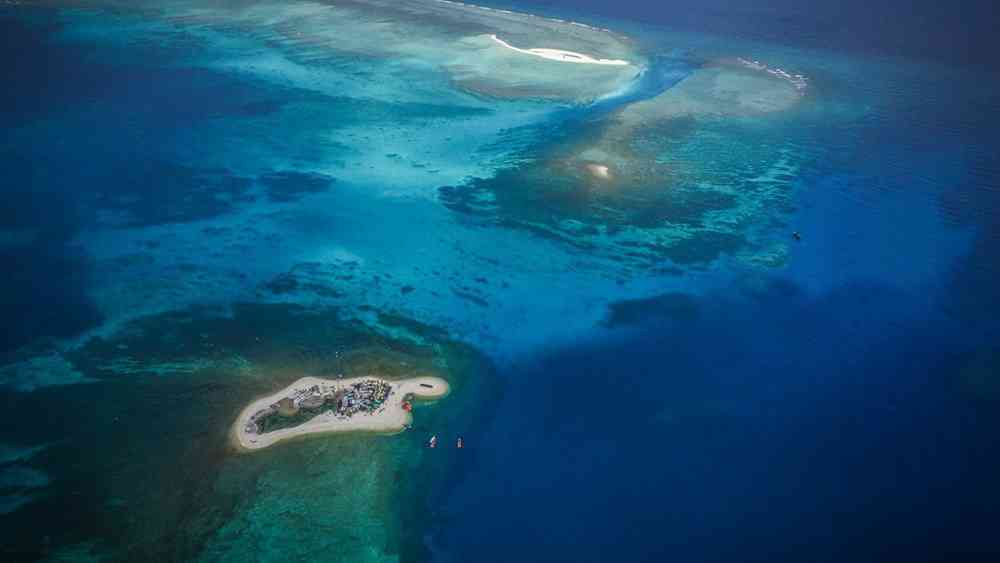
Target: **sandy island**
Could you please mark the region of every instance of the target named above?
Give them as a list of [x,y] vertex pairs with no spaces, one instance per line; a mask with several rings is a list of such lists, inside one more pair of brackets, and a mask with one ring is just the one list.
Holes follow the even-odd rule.
[[570,51],[556,49],[542,48],[523,49],[515,47],[498,38],[496,34],[491,34],[491,38],[496,42],[502,46],[517,52],[556,61],[583,64],[612,65],[616,66],[629,65],[628,61],[616,59],[595,59],[590,56]]
[[[282,390],[254,401],[241,412],[233,427],[234,444],[241,450],[256,450],[265,448],[283,440],[314,433],[360,431],[395,433],[403,430],[413,419],[405,404],[412,399],[433,399],[445,396],[449,391],[449,384],[441,378],[425,376],[392,381],[371,376],[332,380],[310,377],[301,378]],[[268,417],[291,416],[309,407],[321,409],[321,413],[296,426],[260,433],[261,421]],[[373,389],[383,399],[364,397],[358,390]],[[375,405],[372,410],[365,410],[365,405]]]

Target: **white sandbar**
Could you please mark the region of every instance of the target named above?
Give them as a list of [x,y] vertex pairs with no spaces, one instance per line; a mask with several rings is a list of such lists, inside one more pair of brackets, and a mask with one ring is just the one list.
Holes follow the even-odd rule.
[[[395,433],[403,430],[412,420],[411,413],[403,409],[403,404],[408,398],[433,399],[445,396],[449,391],[449,384],[441,378],[425,376],[391,381],[372,376],[330,380],[313,377],[304,377],[278,392],[254,401],[241,412],[234,424],[232,432],[235,445],[241,450],[257,450],[265,448],[280,441],[307,434],[331,432],[366,431],[384,433]],[[376,411],[369,413],[359,412],[349,417],[338,416],[329,410],[296,427],[280,429],[262,434],[252,432],[251,418],[280,400],[318,385],[321,390],[332,392],[350,387],[352,384],[371,379],[379,380],[389,384],[391,388],[388,398]]]
[[616,59],[596,59],[586,55],[570,51],[556,49],[542,48],[523,49],[515,47],[498,38],[496,34],[491,34],[491,38],[496,42],[504,47],[520,53],[540,57],[545,59],[563,62],[582,64],[591,64],[621,66],[630,64],[628,61]]

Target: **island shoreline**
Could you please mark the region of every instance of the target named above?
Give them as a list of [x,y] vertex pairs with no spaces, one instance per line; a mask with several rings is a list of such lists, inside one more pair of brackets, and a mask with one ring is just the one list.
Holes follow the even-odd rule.
[[[305,437],[334,433],[369,433],[381,435],[393,435],[402,432],[412,421],[412,413],[402,406],[408,402],[432,402],[445,397],[451,392],[447,381],[439,377],[423,376],[399,379],[387,379],[376,376],[366,376],[341,379],[324,379],[307,375],[277,391],[255,399],[242,409],[229,430],[229,440],[236,453],[249,453],[265,449],[276,444]],[[285,428],[262,434],[247,432],[247,423],[253,423],[254,416],[276,404],[291,394],[315,387],[341,390],[362,382],[372,380],[388,384],[391,388],[389,396],[376,412],[355,413],[347,418],[322,413],[295,427]]]

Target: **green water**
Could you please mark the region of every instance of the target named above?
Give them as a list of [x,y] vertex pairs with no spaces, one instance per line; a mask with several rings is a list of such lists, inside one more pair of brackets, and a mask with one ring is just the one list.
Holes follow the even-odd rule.
[[[23,509],[28,516],[64,505],[63,516],[79,523],[72,527],[56,521],[50,530],[25,526],[18,536],[26,548],[46,544],[66,546],[48,554],[53,557],[109,556],[114,559],[232,561],[305,559],[367,561],[403,560],[422,555],[422,539],[408,536],[427,503],[447,487],[457,451],[427,449],[422,445],[430,433],[449,436],[471,431],[480,415],[471,406],[491,404],[483,395],[495,393],[489,367],[467,347],[442,339],[438,333],[408,323],[406,336],[387,337],[356,322],[341,321],[334,310],[315,311],[293,306],[243,305],[226,315],[219,311],[194,309],[133,322],[111,339],[95,339],[81,348],[72,360],[77,369],[100,382],[75,388],[50,388],[31,395],[3,395],[7,408],[41,441],[59,441],[61,446],[37,459],[54,477],[48,496]],[[394,436],[363,434],[308,437],[249,454],[236,453],[228,433],[240,409],[256,397],[282,388],[303,375],[342,373],[347,377],[377,372],[389,377],[428,373],[446,378],[453,390],[445,400],[415,406],[413,430]],[[104,538],[100,543],[79,543],[94,537]],[[52,413],[39,420],[37,412]],[[192,358],[210,358],[195,364]]]

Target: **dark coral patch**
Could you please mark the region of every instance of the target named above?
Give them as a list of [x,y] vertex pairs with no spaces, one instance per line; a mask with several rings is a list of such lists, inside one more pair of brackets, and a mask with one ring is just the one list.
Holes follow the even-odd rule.
[[608,307],[608,313],[602,324],[608,327],[617,327],[633,325],[652,320],[665,319],[683,321],[695,320],[699,314],[699,305],[693,296],[683,293],[671,292],[648,298],[624,300],[611,303]]
[[98,192],[94,202],[96,206],[112,214],[115,218],[109,220],[128,226],[143,226],[187,222],[212,218],[228,213],[236,207],[254,200],[250,192],[252,184],[249,178],[234,175],[226,168],[202,168],[186,166],[170,162],[153,160],[123,166],[115,175],[116,181]]
[[307,195],[321,193],[328,190],[335,180],[331,177],[323,174],[308,172],[286,171],[277,171],[258,176],[258,181],[265,190],[269,199],[278,202],[291,202],[296,201]]

